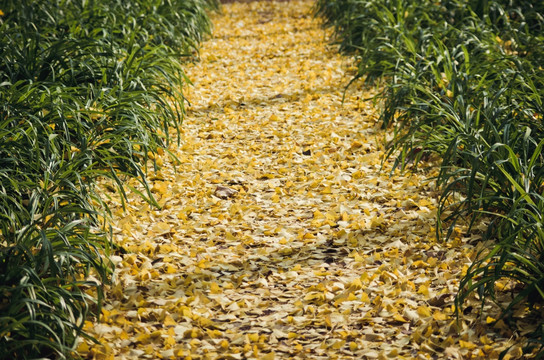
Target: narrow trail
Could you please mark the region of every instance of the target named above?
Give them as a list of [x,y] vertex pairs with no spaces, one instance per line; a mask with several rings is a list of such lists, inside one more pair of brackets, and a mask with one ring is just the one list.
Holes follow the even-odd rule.
[[172,161],[166,155],[156,160],[161,168],[149,176],[162,210],[152,209],[134,194],[125,213],[113,199],[116,241],[127,251],[113,256],[117,264],[115,283],[108,291],[101,322],[86,326],[106,347],[83,343],[78,350],[89,358],[142,359],[172,358],[213,359],[354,358],[484,358],[498,353],[492,342],[507,346],[506,340],[473,320],[474,314],[457,324],[453,315],[453,300],[461,271],[472,250],[461,236],[444,245],[434,239],[435,198],[422,173],[389,176],[390,163],[380,171],[384,134],[378,127],[374,108],[362,99],[370,93],[356,85],[349,90],[342,106],[342,90],[350,78],[349,60],[339,56],[310,14],[311,1],[293,1],[288,3],[260,2],[228,4],[214,19],[215,37],[202,45],[202,61],[188,67],[187,74],[194,84],[187,94],[191,104],[184,124],[181,147],[171,149],[180,162]]

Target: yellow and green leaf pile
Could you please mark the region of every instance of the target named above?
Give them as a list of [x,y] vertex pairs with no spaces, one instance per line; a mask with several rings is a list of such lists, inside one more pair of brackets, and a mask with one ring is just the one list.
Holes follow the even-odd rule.
[[[437,359],[497,359],[504,350],[506,359],[520,358],[524,333],[513,333],[498,317],[498,310],[486,305],[486,318],[479,317],[480,302],[471,298],[457,319],[453,302],[461,279],[477,253],[476,238],[457,226],[449,242],[436,241],[435,232],[437,197],[432,179],[433,171],[391,172],[392,162],[382,162],[387,133],[379,129],[377,111],[365,100],[376,92],[356,82],[344,95],[343,88],[353,76],[351,60],[340,57],[310,13],[311,1],[233,3],[223,6],[223,14],[214,16],[215,36],[203,44],[200,62],[188,67],[187,74],[195,85],[186,96],[191,103],[182,131],[182,143],[155,157],[158,168],[147,177],[161,210],[152,207],[138,196],[129,194],[126,212],[112,194],[109,204],[114,214],[114,237],[119,249],[112,258],[116,265],[114,284],[106,291],[107,299],[99,321],[86,323],[86,327],[103,345],[82,340],[77,351],[88,359]],[[527,332],[532,328],[519,312]],[[502,284],[506,295],[512,284]]]
[[70,358],[87,317],[100,313],[103,284],[109,282],[112,269],[108,256],[111,244],[109,233],[107,204],[101,200],[96,185],[97,180],[111,179],[114,190],[124,197],[127,179],[136,179],[143,185],[142,192],[152,202],[145,178],[145,162],[173,140],[163,129],[179,127],[183,119],[185,100],[182,92],[187,82],[183,70],[183,60],[192,57],[204,35],[209,33],[211,25],[206,11],[218,7],[216,0],[180,0],[160,1],[138,0],[2,0],[0,7],[0,359],[37,359]]
[[[544,208],[544,155],[544,130],[542,123],[544,88],[543,53],[544,6],[543,2],[497,0],[481,1],[459,0],[425,1],[403,0],[317,0],[313,9],[325,26],[333,29],[333,40],[338,43],[340,52],[353,56],[358,71],[353,78],[382,84],[383,89],[375,99],[381,102],[380,117],[383,127],[389,127],[393,135],[388,143],[388,156],[396,157],[396,167],[413,169],[419,160],[438,156],[440,172],[436,178],[439,201],[437,211],[437,227],[447,242],[458,224],[468,224],[467,232],[481,236],[480,242],[483,247],[462,278],[456,303],[463,309],[466,298],[477,292],[483,305],[493,301],[502,308],[502,319],[517,331],[518,312],[530,307],[535,324],[525,353],[540,351],[539,358],[544,356],[544,320],[541,309],[544,302],[544,234],[542,227]],[[503,283],[513,283],[509,300],[502,299]]]

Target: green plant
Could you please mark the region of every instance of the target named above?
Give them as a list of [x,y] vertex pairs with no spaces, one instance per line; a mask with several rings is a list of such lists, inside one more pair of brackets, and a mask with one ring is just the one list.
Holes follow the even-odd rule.
[[170,142],[170,128],[179,130],[184,114],[183,88],[188,81],[184,75],[182,59],[190,59],[211,25],[206,12],[218,6],[215,0],[139,1],[30,0],[20,1],[9,0],[2,3],[0,22],[0,337],[1,359],[70,358],[77,336],[84,336],[83,323],[89,315],[99,316],[103,284],[108,282],[113,267],[108,259],[111,243],[107,220],[109,211],[95,185],[99,178],[110,178],[124,201],[127,178],[137,178],[144,186],[147,200],[156,205],[144,177],[149,155]]
[[544,138],[542,98],[544,85],[542,32],[544,9],[543,4],[526,1],[473,1],[447,0],[439,2],[403,0],[385,0],[363,1],[355,0],[323,1],[317,0],[315,10],[334,31],[334,38],[342,51],[355,56],[358,66],[357,78],[373,81],[383,79],[384,89],[378,96],[383,105],[381,116],[383,126],[392,129],[394,136],[387,155],[396,158],[395,167],[417,166],[421,159],[434,154],[443,159],[437,183],[441,193],[437,219],[439,236],[445,227],[446,242],[457,224],[466,223],[469,230],[484,219],[489,224],[481,239],[487,245],[462,280],[457,300],[458,308],[472,292],[480,292],[483,301],[495,298],[495,282],[509,279],[517,283],[518,292],[504,310],[507,315],[517,305],[544,301],[542,270],[544,235],[542,231],[542,210],[544,157],[541,150]]

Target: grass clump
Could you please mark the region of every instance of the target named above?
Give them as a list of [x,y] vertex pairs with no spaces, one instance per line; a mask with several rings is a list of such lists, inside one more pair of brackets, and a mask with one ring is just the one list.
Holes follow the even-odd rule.
[[184,113],[183,87],[188,81],[183,72],[183,61],[196,55],[198,45],[211,26],[206,12],[219,6],[215,0],[125,1],[43,0],[3,1],[0,16],[0,346],[2,359],[65,358],[75,357],[73,350],[78,336],[86,336],[82,329],[85,319],[90,315],[98,315],[103,285],[108,282],[113,267],[108,259],[111,239],[106,221],[108,210],[95,189],[98,178],[109,178],[117,185],[117,189],[124,197],[127,178],[138,178],[147,191],[146,199],[155,203],[144,178],[149,155],[170,143],[169,128],[179,129]]
[[544,297],[544,233],[543,229],[544,191],[544,129],[543,125],[544,73],[542,65],[544,58],[544,4],[531,1],[490,0],[486,1],[466,0],[419,1],[409,0],[344,0],[328,1],[316,0],[315,11],[334,32],[334,38],[343,53],[354,56],[358,67],[356,77],[369,82],[381,81],[384,90],[377,96],[383,103],[381,118],[384,127],[393,128],[394,138],[389,145],[388,155],[396,157],[395,167],[404,168],[430,156],[439,156],[443,162],[436,182],[441,192],[438,221],[448,238],[455,225],[466,221],[469,227],[485,221],[486,229],[481,242],[489,244],[474,262],[462,280],[457,300],[459,307],[470,293],[477,292],[485,299],[495,299],[497,281],[513,280],[518,290],[504,310],[505,315],[511,315],[515,306],[542,304]]

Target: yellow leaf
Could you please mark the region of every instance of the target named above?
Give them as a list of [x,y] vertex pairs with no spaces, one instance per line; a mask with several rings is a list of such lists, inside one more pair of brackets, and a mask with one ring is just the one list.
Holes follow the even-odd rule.
[[202,338],[203,334],[201,330],[197,328],[192,328],[189,334],[189,335],[191,338],[196,339]]
[[143,333],[135,337],[135,342],[138,342],[144,344],[148,343],[150,340],[150,335],[145,333]]
[[228,349],[229,345],[229,342],[225,339],[223,339],[220,344],[220,347],[225,350]]
[[322,268],[323,269],[314,271],[314,275],[319,276],[326,276],[331,275],[331,272],[329,271],[327,271]]
[[398,322],[404,322],[402,323],[409,322],[408,320],[407,320],[401,315],[397,313],[396,312],[393,316],[393,319]]
[[220,337],[224,334],[220,331],[215,329],[216,330],[207,329],[206,332],[210,338],[215,339]]
[[289,338],[287,339],[294,339],[298,337],[299,336],[298,334],[293,332],[289,332],[287,337]]
[[210,292],[213,294],[218,294],[222,293],[221,287],[215,282],[212,282],[210,285]]
[[455,343],[455,339],[452,336],[448,336],[442,343],[442,347],[446,348],[447,347],[451,346]]
[[262,354],[260,357],[261,360],[275,360],[275,353],[273,352],[271,352],[267,354]]
[[126,319],[125,316],[120,315],[122,316],[117,316],[115,320],[115,323],[119,325],[126,325],[132,323]]
[[148,355],[149,355],[153,354],[154,350],[154,348],[152,344],[147,345],[144,349],[144,352]]
[[382,227],[380,226],[384,225],[384,218],[383,218],[379,216],[373,216],[370,221],[370,224],[371,228]]
[[111,312],[104,308],[101,309],[102,317],[102,321],[106,323],[111,322],[110,316],[111,314]]
[[176,340],[171,336],[167,336],[169,337],[165,338],[164,343],[163,343],[166,348],[170,348],[176,344]]
[[205,317],[201,316],[199,316],[197,321],[200,326],[204,328],[216,327],[215,326],[216,324],[211,320]]
[[418,289],[417,293],[420,294],[427,296],[429,296],[429,291],[428,287],[424,285],[420,285],[419,289]]
[[190,308],[186,306],[179,306],[181,307],[177,310],[185,317],[192,318],[192,312]]
[[318,301],[322,301],[325,299],[325,295],[323,293],[319,292],[314,292],[307,294],[304,299],[306,301],[313,301],[317,300]]
[[189,344],[192,345],[190,346],[195,348],[200,346],[201,342],[201,341],[195,338],[196,339],[192,339],[189,343]]
[[77,347],[77,351],[80,355],[84,355],[88,353],[89,353],[90,349],[88,344],[84,341],[81,341]]
[[434,330],[433,331],[433,326],[429,325],[426,329],[425,333],[422,335],[426,338],[430,338]]
[[163,325],[166,326],[173,326],[177,325],[177,323],[170,315],[166,315],[163,321]]
[[349,343],[350,350],[352,351],[352,352],[357,350],[358,348],[358,347],[357,343],[356,343],[352,341],[352,342]]
[[437,321],[442,321],[447,320],[447,316],[443,313],[438,310],[433,313],[433,319]]
[[328,328],[332,328],[332,322],[330,316],[330,315],[326,314],[328,315],[325,315],[324,319],[325,323]]
[[397,349],[393,349],[386,355],[390,358],[397,358],[398,356],[398,351]]
[[483,348],[484,353],[488,354],[492,352],[493,350],[493,346],[491,345],[484,345]]
[[352,142],[351,147],[352,149],[356,149],[362,147],[363,145],[362,143],[356,140]]
[[417,312],[419,316],[424,317],[430,317],[431,315],[430,309],[428,307],[424,306],[421,306],[417,308]]
[[332,192],[331,188],[330,187],[330,186],[326,187],[321,191],[321,194],[331,194]]
[[459,340],[459,344],[461,348],[465,348],[471,350],[477,348],[477,345],[471,342],[462,340]]
[[485,345],[491,345],[493,342],[489,339],[487,335],[484,335],[480,337],[480,342]]
[[523,351],[519,345],[514,345],[508,352],[504,357],[504,359],[508,360],[513,359],[521,359],[523,355]]
[[171,225],[165,222],[157,222],[152,226],[151,230],[154,234],[158,235],[162,235],[170,232],[171,230]]
[[258,342],[259,340],[259,334],[257,333],[252,333],[248,334],[248,339],[252,342]]
[[172,274],[177,272],[177,268],[174,266],[170,264],[167,264],[166,269],[166,273],[168,274]]
[[356,278],[351,282],[350,286],[352,289],[359,290],[363,288],[362,282],[361,282],[360,278]]
[[425,262],[421,260],[416,260],[418,261],[413,262],[411,266],[411,267],[416,268],[424,268],[428,267],[428,264]]
[[153,184],[152,191],[160,193],[162,195],[167,194],[168,190],[168,183],[164,181],[157,181]]

